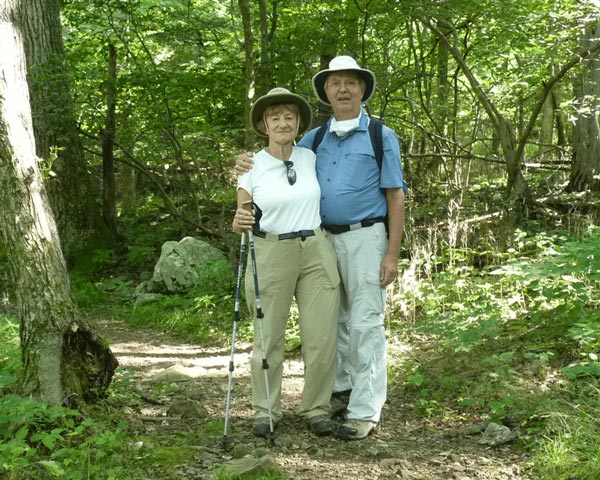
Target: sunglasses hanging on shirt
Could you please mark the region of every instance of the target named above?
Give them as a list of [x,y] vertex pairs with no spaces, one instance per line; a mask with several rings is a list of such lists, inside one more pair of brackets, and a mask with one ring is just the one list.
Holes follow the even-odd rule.
[[294,163],[291,161],[285,161],[283,162],[286,168],[287,172],[287,178],[290,185],[294,185],[297,179],[296,172],[292,167],[293,167]]

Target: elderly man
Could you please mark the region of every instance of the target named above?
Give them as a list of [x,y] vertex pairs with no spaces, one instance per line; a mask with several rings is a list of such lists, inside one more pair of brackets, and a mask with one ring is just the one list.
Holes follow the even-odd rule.
[[[386,336],[384,326],[386,288],[397,276],[398,260],[405,221],[404,198],[404,183],[398,139],[390,128],[382,125],[381,138],[383,154],[380,166],[368,128],[371,120],[362,107],[374,94],[375,76],[370,70],[361,68],[351,56],[338,56],[331,60],[328,68],[317,73],[312,80],[314,91],[320,101],[332,107],[333,115],[321,140],[314,142],[320,128],[311,130],[297,145],[314,149],[317,155],[316,167],[321,193],[320,209],[323,228],[335,249],[342,285],[338,329],[335,382],[331,405],[333,415],[345,412],[345,419],[336,434],[343,440],[363,440],[378,427],[387,392]],[[236,170],[244,170],[242,159],[238,159]]]

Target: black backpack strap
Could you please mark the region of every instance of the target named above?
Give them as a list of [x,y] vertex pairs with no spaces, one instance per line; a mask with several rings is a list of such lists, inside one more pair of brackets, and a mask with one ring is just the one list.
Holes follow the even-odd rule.
[[320,145],[327,130],[327,124],[324,124],[318,129],[313,138],[312,149],[312,151],[316,154],[318,146]]
[[383,122],[380,121],[374,118],[370,117],[370,120],[368,128],[370,138],[375,158],[377,162],[380,171],[382,167],[383,155],[383,143],[382,136]]
[[[371,116],[368,128],[370,139],[374,153],[375,158],[377,162],[380,171],[381,173],[383,158],[383,140],[382,138],[383,122],[372,117]],[[384,223],[386,232],[389,236],[389,218],[386,210],[386,214],[384,218]]]

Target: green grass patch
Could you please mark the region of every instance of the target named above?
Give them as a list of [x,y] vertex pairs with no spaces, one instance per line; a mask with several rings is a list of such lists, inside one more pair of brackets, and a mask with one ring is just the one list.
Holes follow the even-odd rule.
[[600,478],[600,445],[597,440],[600,436],[600,421],[597,413],[600,408],[600,391],[598,383],[577,382],[570,384],[566,389],[556,393],[560,395],[553,410],[545,412],[545,427],[541,435],[528,439],[532,442],[529,446],[533,454],[529,463],[535,478],[541,478],[547,480],[563,480],[567,479],[588,480],[594,480]]

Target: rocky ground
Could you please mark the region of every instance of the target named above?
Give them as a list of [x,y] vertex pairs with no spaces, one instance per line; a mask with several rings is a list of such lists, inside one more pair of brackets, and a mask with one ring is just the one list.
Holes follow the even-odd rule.
[[[253,437],[248,365],[250,345],[238,344],[236,350],[227,445],[224,449],[223,431],[199,438],[192,447],[197,452],[192,461],[184,461],[167,475],[153,473],[152,465],[148,467],[148,479],[211,479],[219,468],[236,462],[245,455],[265,459],[287,473],[287,478],[301,480],[339,479],[484,480],[524,480],[529,478],[523,467],[525,460],[523,454],[510,444],[492,447],[481,443],[481,433],[467,434],[469,427],[440,425],[416,416],[405,406],[402,392],[391,388],[380,431],[362,442],[347,442],[331,437],[318,437],[310,433],[305,423],[294,414],[302,385],[302,365],[294,354],[287,360],[284,375],[283,400],[286,411],[274,443]],[[108,340],[123,369],[131,371],[130,385],[138,394],[140,400],[133,405],[121,406],[130,426],[145,439],[160,435],[161,443],[199,428],[205,423],[224,419],[227,388],[230,344],[218,349],[186,344],[155,332],[130,328],[112,321],[103,321],[99,326],[100,333]],[[156,393],[157,382],[174,386],[169,391]],[[140,449],[147,447],[140,441]]]

